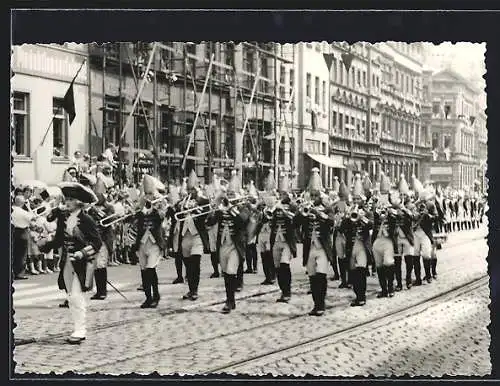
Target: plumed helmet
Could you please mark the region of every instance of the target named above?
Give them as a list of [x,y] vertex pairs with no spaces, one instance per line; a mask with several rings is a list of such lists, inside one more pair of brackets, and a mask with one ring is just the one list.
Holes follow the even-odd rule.
[[290,183],[289,182],[288,173],[286,172],[281,172],[281,177],[279,181],[279,191],[282,192],[288,192],[289,190]]
[[322,190],[322,183],[321,178],[319,172],[320,172],[318,168],[314,167],[311,171],[312,172],[311,176],[309,180],[308,189],[309,193],[316,192],[321,192]]
[[417,194],[420,196],[424,189],[424,188],[421,182],[417,179],[415,175],[413,173],[412,178],[412,188],[415,192]]
[[157,182],[155,178],[147,174],[143,175],[142,188],[144,194],[153,194],[157,192]]
[[400,179],[398,183],[398,189],[400,194],[408,195],[410,190],[404,174],[400,174]]
[[254,184],[254,182],[252,179],[249,184],[248,190],[248,194],[253,197],[258,197],[258,192]]
[[386,173],[381,172],[380,175],[380,190],[379,188],[380,194],[388,194],[390,190],[391,185],[389,179],[385,174]]
[[274,173],[273,169],[270,169],[267,177],[266,178],[264,186],[265,190],[269,192],[275,190],[276,188],[275,178],[274,177]]
[[364,192],[362,183],[361,179],[361,175],[358,173],[357,172],[353,185],[353,197],[356,198],[361,198],[365,195],[363,195]]
[[339,193],[340,185],[340,183],[337,176],[334,176],[333,186],[332,190],[338,193]]
[[193,189],[198,187],[199,183],[199,181],[195,171],[192,169],[189,175],[187,183],[187,189]]
[[373,186],[372,182],[369,177],[369,173],[365,173],[362,184],[365,195],[369,195],[367,194],[371,192]]
[[345,201],[347,200],[349,195],[349,191],[344,181],[342,180],[339,185],[339,193],[338,195],[340,200]]

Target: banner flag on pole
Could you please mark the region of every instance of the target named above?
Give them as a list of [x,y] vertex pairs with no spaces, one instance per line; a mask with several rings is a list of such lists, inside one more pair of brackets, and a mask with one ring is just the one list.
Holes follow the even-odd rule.
[[323,56],[328,69],[330,72],[330,70],[333,60],[336,57],[332,54],[328,54],[324,53]]
[[64,97],[63,103],[63,107],[69,116],[69,120],[70,126],[74,120],[76,116],[76,112],[74,99],[74,95],[73,86],[74,80],[73,80],[70,85]]

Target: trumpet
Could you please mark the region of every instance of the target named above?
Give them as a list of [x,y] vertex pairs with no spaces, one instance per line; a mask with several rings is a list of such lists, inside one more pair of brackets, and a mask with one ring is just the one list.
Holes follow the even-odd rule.
[[[196,218],[213,212],[217,209],[214,202],[212,202],[207,204],[191,208],[175,213],[174,217],[176,221],[182,221],[186,219],[186,217],[181,217],[187,215],[193,212],[199,212],[189,217]],[[246,200],[251,196],[245,196],[238,198],[228,199],[228,203],[235,205],[239,204],[240,202]],[[208,210],[205,209],[208,208]]]
[[168,195],[169,194],[165,195],[164,195],[153,200],[146,200],[145,204],[145,208],[148,209],[150,209],[155,205],[161,202],[166,199],[167,199]]
[[108,227],[120,222],[133,215],[133,213],[128,213],[124,215],[111,214],[103,218],[99,221],[99,225],[102,227]]
[[43,204],[35,208],[31,209],[31,213],[36,217],[39,217],[43,215],[47,212],[53,209],[53,208],[47,205],[43,205]]

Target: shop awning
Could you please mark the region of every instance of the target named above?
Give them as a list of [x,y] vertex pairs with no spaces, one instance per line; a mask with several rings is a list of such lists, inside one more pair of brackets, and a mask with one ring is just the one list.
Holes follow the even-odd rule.
[[315,161],[320,163],[328,167],[330,167],[340,169],[345,169],[345,167],[343,163],[342,157],[336,158],[330,157],[320,154],[306,153],[309,157]]

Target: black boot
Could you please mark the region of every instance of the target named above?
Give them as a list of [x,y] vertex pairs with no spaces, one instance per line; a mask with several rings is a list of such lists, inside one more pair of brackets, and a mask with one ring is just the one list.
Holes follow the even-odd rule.
[[390,265],[392,266],[387,266],[385,267],[387,280],[387,288],[389,298],[394,296],[394,265]]
[[269,285],[274,284],[274,263],[272,258],[272,254],[269,250],[265,252],[261,253],[261,257],[263,270],[265,276],[265,280],[260,284],[264,285]]
[[252,244],[252,260],[253,272],[254,274],[258,273],[258,268],[257,263],[258,261],[257,248],[256,244]]
[[236,279],[236,289],[235,287],[236,292],[240,292],[243,288],[244,282],[244,278],[243,261],[240,261],[237,272]]
[[318,278],[318,311],[319,315],[317,316],[321,316],[324,313],[326,306],[325,302],[327,290],[327,275],[325,274],[319,273],[321,274],[317,274]]
[[381,292],[377,294],[377,298],[384,298],[388,296],[387,280],[386,271],[386,267],[382,266],[378,268],[377,269],[377,274],[379,281],[380,286],[381,288]]
[[436,265],[437,267],[437,258],[432,258],[431,261],[431,268],[432,278],[436,280],[437,278]]
[[155,268],[151,268],[147,270],[151,271],[150,272],[151,283],[152,293],[152,298],[151,307],[155,309],[158,305],[160,298],[158,284],[158,279],[157,272]]
[[96,285],[96,293],[90,298],[93,300],[104,300],[106,297],[106,277],[107,272],[105,268],[98,268],[100,269],[95,269],[94,274],[95,281]]
[[407,289],[410,289],[412,286],[411,274],[413,269],[413,256],[409,255],[405,255],[404,257],[405,261],[406,273],[406,285]]
[[330,279],[333,281],[341,279],[340,278],[338,263],[338,259],[336,255],[330,263],[332,267],[334,272],[334,276]]
[[252,261],[252,255],[251,246],[252,245],[248,244],[246,246],[245,256],[246,264],[247,269],[243,272],[247,274],[249,273],[253,273]]
[[280,298],[276,302],[282,302],[286,303],[290,300],[291,290],[290,292],[291,280],[291,274],[289,265],[282,263],[278,269],[278,282],[282,293]]
[[341,283],[339,287],[340,288],[348,288],[347,275],[348,268],[347,266],[348,260],[345,258],[343,258],[338,260],[340,273],[340,277]]
[[423,259],[423,263],[424,267],[425,275],[424,279],[428,282],[426,283],[430,283],[432,282],[431,269],[430,263],[431,263],[430,259]]
[[192,271],[193,283],[191,300],[195,301],[198,297],[198,291],[200,278],[200,274],[201,256],[199,255],[194,255],[190,257],[193,259],[193,267],[192,265],[193,273]]
[[366,268],[358,268],[350,271],[351,281],[354,291],[356,295],[356,299],[351,303],[351,306],[364,306],[366,303]]
[[225,287],[226,295],[226,301],[224,306],[221,312],[226,314],[231,312],[231,290],[230,275],[223,273]]
[[187,258],[184,258],[183,261],[185,265],[186,273],[186,278],[188,285],[188,291],[184,296],[183,294],[183,299],[186,300],[191,299],[193,288],[193,277],[192,279],[193,273],[192,274],[193,268],[192,269],[193,263],[191,257]]
[[213,269],[213,272],[210,278],[216,278],[220,277],[218,266],[219,264],[218,260],[218,256],[216,252],[211,252],[211,261]]
[[315,316],[318,310],[318,301],[317,280],[317,276],[315,275],[313,276],[309,276],[310,288],[312,296],[314,306],[312,310],[309,313],[310,316]]
[[419,286],[422,285],[421,271],[420,256],[413,256],[412,259],[415,275],[416,279],[414,283],[415,286]]
[[146,299],[141,306],[141,308],[151,308],[152,301],[151,286],[151,280],[150,271],[147,269],[144,270],[140,272],[143,272],[143,283],[142,283],[145,295],[146,295]]
[[396,286],[395,290],[397,291],[401,291],[402,289],[402,256],[395,256],[395,264],[394,266],[396,282]]
[[184,283],[183,274],[183,258],[181,253],[177,252],[174,257],[177,277],[173,282],[172,284],[175,284]]

